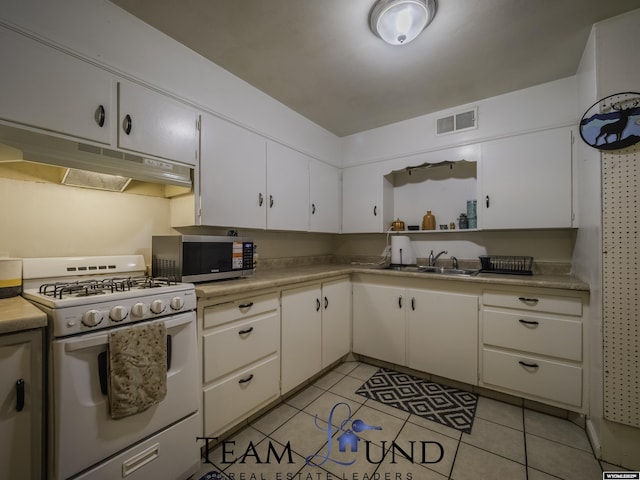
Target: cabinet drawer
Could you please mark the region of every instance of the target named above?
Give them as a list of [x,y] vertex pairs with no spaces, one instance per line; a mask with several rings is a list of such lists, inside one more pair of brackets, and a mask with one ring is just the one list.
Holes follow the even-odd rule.
[[528,291],[514,292],[485,291],[483,295],[483,304],[488,305],[532,311],[544,312],[561,314],[578,316],[582,316],[582,302],[580,298],[558,296],[527,292]]
[[[580,407],[582,402],[582,368],[580,367],[542,359],[535,357],[502,352],[486,348],[483,351],[483,384],[488,385],[493,385],[570,405]],[[519,362],[531,365],[530,367]]]
[[268,359],[240,372],[236,375],[204,389],[204,434],[209,436],[221,433],[241,421],[256,410],[279,396],[279,383],[280,361],[279,356],[273,356]]
[[203,326],[205,329],[214,327],[238,320],[264,314],[271,311],[278,311],[279,307],[279,303],[277,294],[267,294],[254,297],[248,297],[205,307],[204,312],[204,321]]
[[503,347],[578,361],[582,361],[582,323],[578,320],[561,318],[539,315],[534,315],[524,312],[505,311],[489,309],[483,309],[483,343]]
[[203,335],[203,376],[204,383],[208,383],[269,355],[278,352],[280,347],[280,329],[279,316],[271,310],[265,314],[243,321],[235,322]]

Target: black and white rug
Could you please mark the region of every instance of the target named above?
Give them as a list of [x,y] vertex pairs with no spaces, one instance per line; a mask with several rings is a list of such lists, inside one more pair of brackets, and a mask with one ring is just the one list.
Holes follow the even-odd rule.
[[355,392],[365,397],[456,429],[466,433],[471,432],[478,399],[477,395],[469,392],[442,385],[389,369],[381,368]]

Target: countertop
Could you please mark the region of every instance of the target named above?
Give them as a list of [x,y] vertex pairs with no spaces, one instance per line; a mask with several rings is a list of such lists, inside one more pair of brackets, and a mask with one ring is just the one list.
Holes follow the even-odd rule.
[[301,266],[258,270],[252,277],[208,283],[196,284],[196,293],[199,298],[205,298],[279,287],[292,284],[311,281],[317,281],[336,276],[357,273],[436,280],[460,282],[469,282],[493,285],[507,285],[582,291],[589,291],[589,285],[572,275],[556,274],[512,275],[483,273],[473,276],[453,276],[440,274],[390,270],[379,267],[354,264],[326,264],[320,265]]
[[13,333],[30,329],[47,327],[47,318],[46,314],[19,295],[11,298],[0,299],[0,334]]

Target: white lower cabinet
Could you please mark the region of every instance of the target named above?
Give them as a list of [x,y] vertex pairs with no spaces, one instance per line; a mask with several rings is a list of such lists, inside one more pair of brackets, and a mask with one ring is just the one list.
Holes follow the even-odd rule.
[[262,295],[201,300],[198,307],[203,367],[203,432],[205,436],[215,436],[229,429],[279,397],[280,361],[280,306],[277,292]]
[[470,384],[478,384],[478,296],[447,292],[410,289],[408,293],[408,366],[414,369],[425,371],[436,375]]
[[281,357],[281,390],[284,395],[317,373],[322,369],[348,353],[350,349],[350,304],[351,299],[349,278],[345,278],[320,284],[313,284],[291,289],[283,290],[281,297],[282,332]]
[[477,384],[478,370],[477,362],[478,328],[478,295],[427,289],[405,288],[401,285],[395,286],[353,283],[353,352],[359,354],[470,384]]
[[0,336],[0,402],[2,409],[0,416],[0,478],[33,480],[42,478],[42,436],[43,426],[42,421],[43,399],[42,372],[42,333],[39,329]]
[[359,354],[396,364],[406,366],[406,323],[404,307],[405,297],[405,289],[393,286],[358,283],[353,283],[353,352]]
[[582,330],[583,298],[578,294],[548,293],[534,288],[510,291],[485,291],[483,296],[482,331],[482,365],[481,384],[489,388],[498,389],[546,403],[573,409],[581,409],[583,405],[583,334]]
[[321,370],[322,362],[322,354],[321,337],[322,333],[321,290],[320,285],[312,285],[283,291],[281,299],[282,307],[282,351],[281,374],[281,388],[283,395]]
[[329,366],[347,354],[351,351],[351,330],[352,294],[350,278],[342,278],[322,283],[322,368]]

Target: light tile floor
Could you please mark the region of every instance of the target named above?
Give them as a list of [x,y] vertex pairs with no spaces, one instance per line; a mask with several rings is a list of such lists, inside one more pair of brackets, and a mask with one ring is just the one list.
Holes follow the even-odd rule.
[[[607,470],[621,470],[609,465],[603,465],[596,459],[584,430],[570,421],[480,396],[471,434],[467,434],[391,407],[369,400],[354,393],[379,368],[360,362],[345,362],[258,419],[211,451],[196,480],[213,470],[222,474],[209,476],[209,480],[416,480],[472,479],[547,480],[558,479],[601,480],[603,467]],[[382,429],[360,431],[356,434],[360,439],[354,451],[348,445],[341,453],[338,439],[358,419]]]

